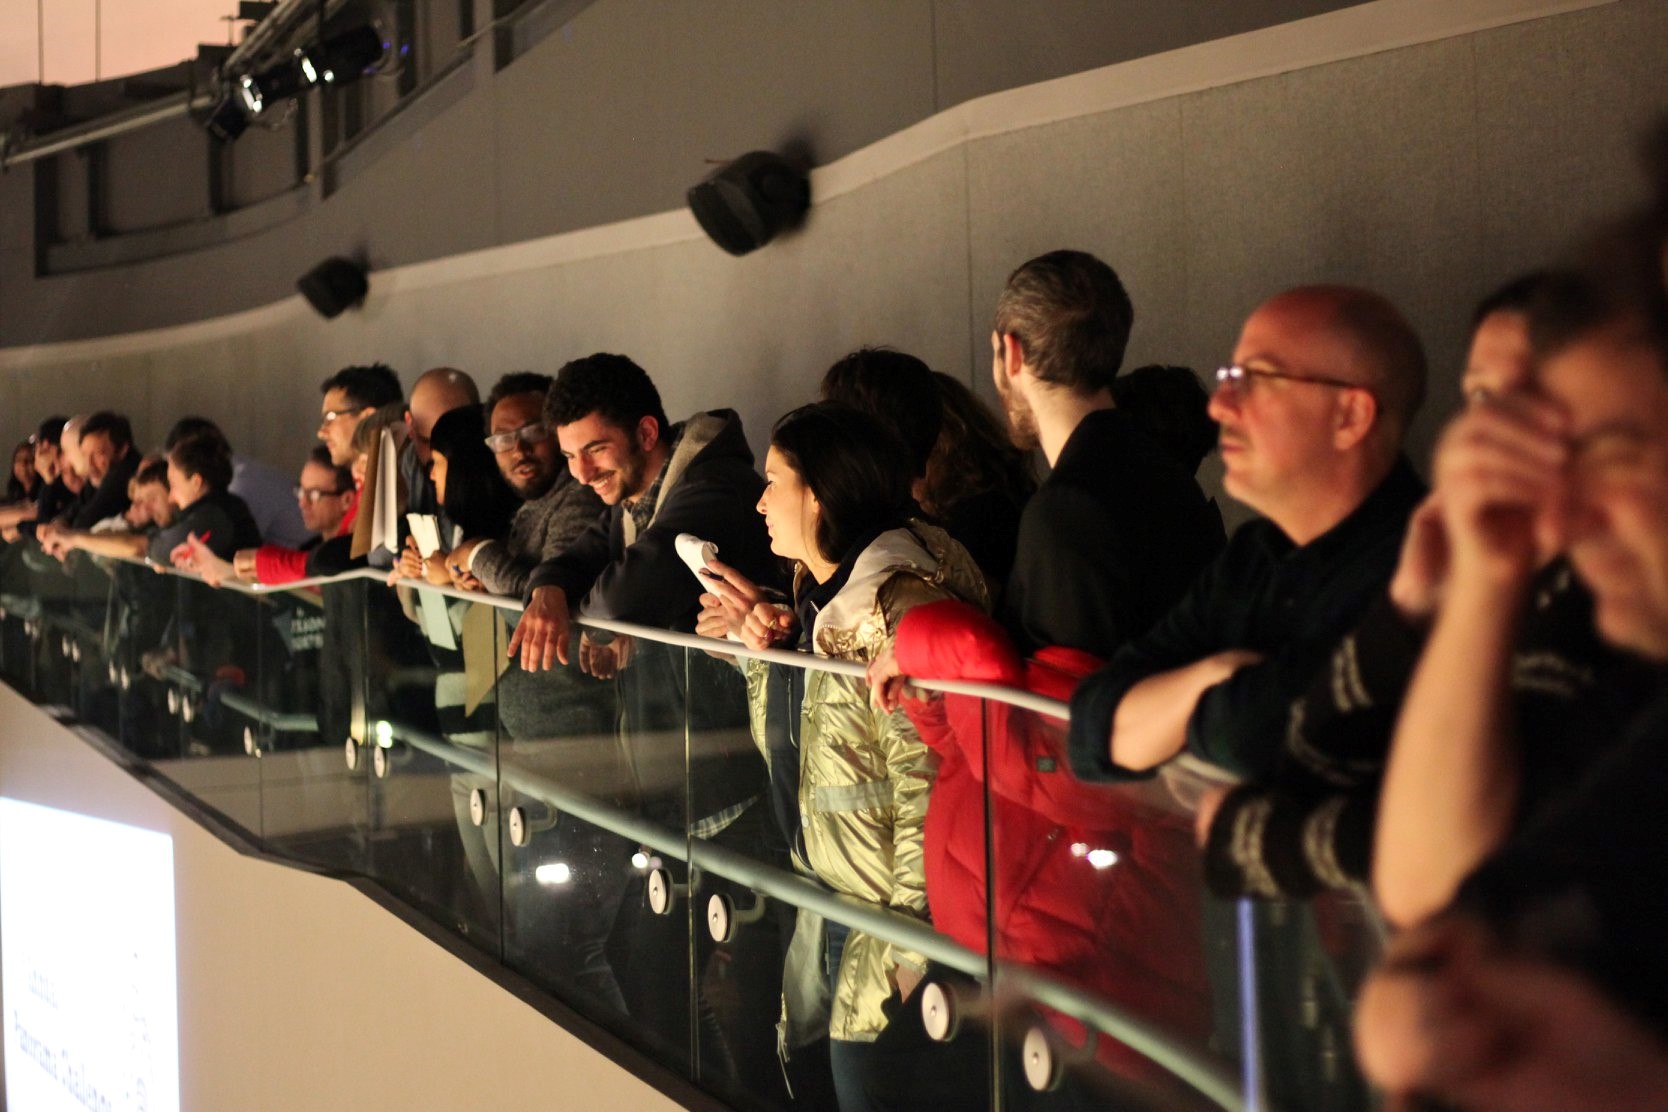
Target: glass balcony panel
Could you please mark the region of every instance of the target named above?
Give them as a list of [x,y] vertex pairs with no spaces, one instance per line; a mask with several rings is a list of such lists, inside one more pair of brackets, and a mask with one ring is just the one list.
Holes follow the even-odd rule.
[[1382,955],[1383,927],[1375,909],[1356,896],[1334,892],[1306,901],[1239,901],[1236,910],[1240,952],[1251,957],[1254,975],[1241,984],[1245,1037],[1256,1036],[1255,1053],[1250,1058],[1270,1106],[1282,1108],[1373,1108],[1373,1095],[1354,1061],[1352,1025],[1355,999],[1365,977]]
[[[990,807],[988,888],[1002,1092],[1009,1106],[1041,1109],[1099,1107],[1167,1109],[1237,1107],[1243,1090],[1242,1071],[1235,1060],[1242,1020],[1234,906],[1212,904],[1206,897],[1191,815],[1199,788],[1169,775],[1138,783],[1108,785],[1079,782],[1067,768],[1064,720],[986,699],[983,753],[962,744],[966,795],[982,789]],[[934,803],[951,808],[956,773],[945,770]],[[953,723],[970,715],[957,696],[944,697]]]
[[[790,1090],[805,1095],[827,1090],[826,1030],[806,1032],[797,1004],[806,978],[820,986],[827,980],[812,951],[826,933],[821,921],[753,885],[729,863],[745,865],[744,870],[792,880],[788,846],[798,829],[773,796],[763,740],[754,738],[749,711],[749,680],[733,659],[694,649],[674,649],[665,656],[687,707],[688,739],[684,775],[694,880],[690,890],[694,922],[692,946],[698,1076],[705,1086],[742,1106],[785,1107]],[[801,978],[787,1013],[786,1061],[778,1057],[778,1021],[782,1017],[785,956]],[[668,646],[639,645],[632,655],[660,651]],[[799,929],[806,935],[793,945]]]
[[343,647],[363,644],[365,591],[387,588],[359,580],[258,594],[258,674],[245,709],[252,753],[259,757],[262,789],[262,834],[271,845],[298,858],[330,868],[362,872],[367,870],[370,756],[354,733],[355,708],[364,706],[364,668],[349,665]]
[[428,588],[401,587],[395,591],[364,581],[364,643],[358,658],[365,668],[363,745],[371,769],[366,869],[375,879],[484,951],[501,954],[501,901],[498,867],[470,814],[469,797],[473,788],[494,783],[497,777],[497,708],[492,695],[496,646],[492,632],[493,607],[454,598]]
[[[502,656],[518,613],[500,610],[497,640],[504,667],[498,679],[500,782],[483,822],[502,862],[506,962],[604,1026],[658,1052],[668,1052],[679,1066],[687,1059],[687,1039],[661,1030],[639,1030],[634,1018],[651,1011],[648,1004],[662,988],[651,961],[665,955],[640,953],[646,916],[645,877],[664,861],[653,842],[670,843],[671,833],[659,825],[650,839],[618,833],[620,823],[646,823],[636,809],[641,792],[630,756],[616,684],[582,674],[576,662],[541,673],[528,673]],[[674,976],[686,975],[673,954]]]
[[114,737],[118,726],[119,710],[116,684],[109,672],[104,650],[112,600],[111,568],[108,562],[75,551],[66,558],[61,567],[71,583],[72,599],[65,627],[74,695],[73,709],[77,719]]
[[38,704],[73,709],[76,699],[71,636],[77,626],[76,584],[59,561],[46,555],[33,540],[22,542],[20,558],[27,582],[27,591],[32,600],[29,644],[32,696]]
[[[498,680],[501,741],[501,792],[507,961],[599,1022],[646,1049],[669,1068],[693,1077],[690,922],[693,913],[686,868],[684,747],[685,723],[680,650],[643,643],[616,676],[605,680],[584,674],[579,666],[580,631],[575,628],[571,663],[533,674],[510,662]],[[520,615],[506,611],[502,641]]]
[[[111,578],[103,650],[107,677],[113,677],[117,709],[117,725],[111,735],[125,749],[144,758],[177,760],[183,752],[183,723],[178,712],[178,692],[168,684],[163,668],[165,661],[178,658],[178,614],[181,584],[174,576],[160,575],[141,562],[112,560],[107,563]],[[168,691],[176,691],[172,711],[169,707]]]
[[[258,669],[257,600],[233,590],[213,588],[196,579],[170,576],[175,589],[175,609],[158,642],[149,641],[161,613],[145,613],[146,638],[139,648],[142,674],[152,683],[141,684],[152,699],[159,689],[163,715],[154,719],[155,735],[134,734],[156,770],[245,829],[258,834],[261,827],[260,769],[244,745],[252,678]],[[155,573],[136,567],[139,576]],[[142,606],[148,607],[152,601],[147,594]]]
[[1136,785],[1083,785],[1066,771],[1063,722],[1042,712],[960,694],[911,701],[897,717],[871,711],[861,682],[830,661],[738,662],[679,644],[592,630],[586,656],[613,659],[617,675],[599,681],[573,665],[533,675],[505,662],[515,609],[358,578],[278,592],[221,589],[119,560],[50,560],[27,543],[0,551],[0,674],[44,703],[63,704],[280,853],[365,875],[734,1106],[835,1107],[835,1074],[887,1106],[949,1108],[1369,1107],[1373,1099],[1352,1064],[1349,1019],[1360,980],[1381,952],[1382,928],[1368,906],[1342,895],[1295,904],[1215,900],[1205,894],[1191,816],[1210,778],[1182,769]]
[[28,546],[25,541],[0,546],[0,680],[26,696],[33,691],[33,664],[32,621],[39,613],[39,604],[31,589],[31,573],[24,561],[24,554]]

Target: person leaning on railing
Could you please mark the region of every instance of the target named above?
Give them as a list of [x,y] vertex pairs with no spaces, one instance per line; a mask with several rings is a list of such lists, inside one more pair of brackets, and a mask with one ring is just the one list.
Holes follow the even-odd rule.
[[[1240,786],[1200,810],[1199,826],[1211,887],[1220,895],[1302,899],[1330,888],[1360,890],[1377,869],[1379,906],[1392,921],[1415,921],[1448,902],[1458,881],[1511,829],[1572,785],[1607,748],[1652,681],[1643,668],[1600,640],[1592,624],[1591,598],[1543,536],[1517,605],[1500,610],[1501,622],[1514,621],[1515,637],[1466,646],[1469,669],[1446,671],[1481,714],[1469,723],[1426,721],[1419,699],[1398,729],[1411,678],[1446,595],[1465,592],[1472,562],[1453,559],[1493,510],[1479,495],[1523,470],[1511,443],[1545,403],[1535,397],[1529,311],[1538,298],[1554,295],[1569,278],[1539,272],[1514,280],[1485,298],[1473,314],[1471,342],[1460,386],[1468,407],[1451,422],[1434,455],[1434,493],[1414,512],[1391,585],[1339,644],[1304,696],[1293,704],[1279,760],[1269,777]],[[1404,734],[1391,767],[1386,781],[1392,734]],[[1374,866],[1375,829],[1382,856]]]
[[[1532,311],[1540,406],[1520,411],[1512,434],[1493,441],[1507,478],[1469,492],[1470,524],[1455,542],[1449,589],[1410,690],[1391,760],[1415,755],[1407,715],[1427,729],[1451,725],[1475,736],[1500,706],[1502,652],[1533,576],[1537,537],[1554,536],[1593,597],[1595,622],[1604,639],[1657,667],[1653,698],[1617,738],[1591,737],[1605,752],[1563,798],[1493,845],[1483,862],[1459,882],[1453,901],[1400,936],[1361,996],[1356,1041],[1364,1068],[1396,1098],[1489,1112],[1599,1108],[1625,1111],[1668,1108],[1668,840],[1663,837],[1662,800],[1668,793],[1668,689],[1661,670],[1668,661],[1668,300],[1662,263],[1668,239],[1668,174],[1659,144],[1657,203],[1600,240],[1580,281]],[[1510,746],[1471,745],[1467,764],[1483,768],[1517,758]]]
[[171,501],[179,512],[177,519],[151,539],[147,555],[157,563],[173,564],[176,550],[206,549],[224,561],[239,549],[260,544],[259,530],[247,505],[228,490],[232,473],[230,446],[220,437],[205,433],[183,439],[169,451],[166,463]]
[[42,548],[62,556],[77,550],[96,555],[138,560],[145,557],[155,537],[172,524],[175,512],[169,493],[168,466],[165,459],[147,457],[138,469],[130,485],[131,503],[125,516],[127,528],[103,530],[58,530]]
[[[839,660],[866,662],[889,646],[901,615],[920,603],[955,597],[988,606],[983,576],[966,550],[941,529],[921,521],[909,493],[911,470],[900,443],[872,417],[837,403],[819,403],[790,412],[775,425],[765,467],[766,489],[759,502],[776,553],[797,562],[792,608],[779,608],[737,570],[715,561],[698,631],[713,637],[736,632],[750,648],[791,647]],[[799,865],[839,892],[922,918],[927,915],[922,836],[935,763],[905,715],[872,708],[865,680],[749,659],[745,661],[755,741],[770,761],[773,801]],[[875,1107],[893,1078],[877,1070],[873,1042],[888,1025],[889,1000],[907,1001],[926,970],[925,958],[830,920],[823,924],[830,1002],[827,1024],[835,1086],[843,1110]],[[817,1035],[806,1015],[787,1015],[789,1050]],[[789,968],[784,982],[806,984],[807,970]]]
[[506,375],[495,385],[484,406],[488,425],[486,443],[504,479],[522,500],[506,533],[500,537],[465,531],[465,538],[448,556],[453,585],[520,599],[537,564],[557,556],[604,511],[604,504],[591,489],[574,478],[561,457],[553,431],[543,418],[544,401],[552,380],[549,376],[523,372]]
[[34,449],[33,466],[40,481],[32,498],[22,503],[0,507],[0,541],[12,542],[24,535],[33,535],[35,522],[52,520],[68,501],[70,494],[60,477],[60,438],[67,418],[55,415],[41,422],[32,440]]

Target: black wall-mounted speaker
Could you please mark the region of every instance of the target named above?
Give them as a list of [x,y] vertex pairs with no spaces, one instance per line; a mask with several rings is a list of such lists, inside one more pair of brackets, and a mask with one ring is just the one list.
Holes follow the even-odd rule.
[[810,205],[810,190],[807,176],[774,152],[753,151],[722,167],[688,190],[687,201],[701,228],[724,250],[739,257],[764,245],[777,234],[800,223]]
[[327,319],[335,318],[348,308],[356,306],[363,301],[368,291],[368,283],[365,270],[361,265],[347,258],[336,256],[324,260],[300,278],[297,283],[299,290],[315,310]]

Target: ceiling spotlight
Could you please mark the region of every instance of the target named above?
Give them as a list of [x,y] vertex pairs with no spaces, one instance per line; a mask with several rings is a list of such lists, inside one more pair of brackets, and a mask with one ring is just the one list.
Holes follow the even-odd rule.
[[306,84],[336,84],[348,82],[362,75],[377,65],[389,50],[389,45],[374,25],[364,24],[328,38],[316,45],[299,52],[298,61],[299,71]]
[[292,58],[257,74],[246,74],[239,79],[235,93],[250,116],[261,114],[265,109],[304,90],[308,85],[297,59]]
[[241,96],[234,93],[226,96],[217,104],[210,114],[205,125],[208,131],[216,138],[224,142],[231,142],[238,138],[247,128],[249,123],[249,114],[242,102]]

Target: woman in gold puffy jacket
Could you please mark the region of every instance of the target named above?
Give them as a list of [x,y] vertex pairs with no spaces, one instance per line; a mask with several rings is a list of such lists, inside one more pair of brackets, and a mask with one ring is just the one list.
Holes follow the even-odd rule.
[[[837,403],[818,403],[792,411],[777,422],[766,459],[766,488],[759,502],[775,553],[796,562],[792,604],[779,604],[716,559],[708,564],[709,593],[697,631],[717,637],[734,633],[751,648],[793,648],[838,660],[866,663],[890,644],[901,615],[917,604],[953,597],[986,605],[984,579],[967,552],[943,530],[920,519],[909,494],[911,474],[902,446],[871,417]],[[772,804],[799,868],[837,891],[923,920],[927,915],[923,861],[923,827],[934,770],[933,759],[904,714],[874,710],[863,678],[746,659],[753,732],[770,765]],[[874,1107],[868,1094],[884,1088],[884,1078],[869,1077],[869,1047],[888,1023],[884,1006],[895,994],[907,999],[925,971],[925,958],[863,932],[802,913],[785,972],[784,1052],[828,1035],[835,1086],[843,1112]]]

